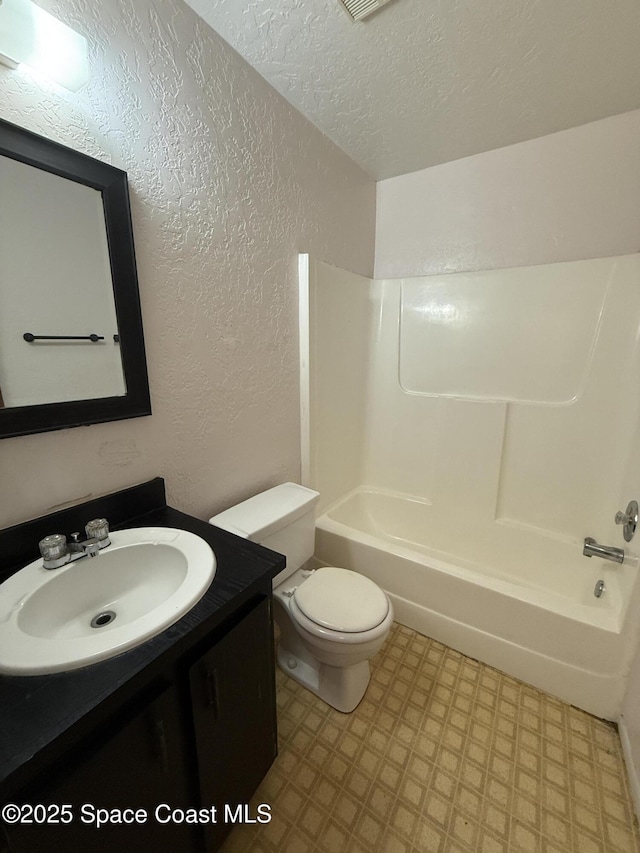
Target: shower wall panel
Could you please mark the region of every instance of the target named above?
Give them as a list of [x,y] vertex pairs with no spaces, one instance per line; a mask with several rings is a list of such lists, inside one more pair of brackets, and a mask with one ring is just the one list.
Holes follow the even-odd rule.
[[640,299],[640,255],[520,268],[376,282],[312,262],[311,289],[312,484],[321,490],[323,507],[360,485],[418,499],[424,508],[424,532],[432,546],[481,562],[527,563],[531,542],[561,540],[577,547],[587,534],[620,545],[613,517],[632,495],[623,492],[638,418]]
[[310,388],[303,388],[301,393],[309,395],[310,437],[303,436],[303,441],[310,441],[310,480],[321,493],[322,506],[354,488],[362,481],[367,429],[365,421],[366,391],[371,372],[371,356],[370,335],[374,322],[373,282],[356,274],[309,259],[309,279],[302,286],[308,287],[309,311],[309,358],[311,370]]

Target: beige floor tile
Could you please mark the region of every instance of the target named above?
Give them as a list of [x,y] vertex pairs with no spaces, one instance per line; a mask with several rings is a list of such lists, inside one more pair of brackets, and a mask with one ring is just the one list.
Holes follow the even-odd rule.
[[493,853],[640,853],[639,835],[628,788],[619,738],[615,727],[402,626],[394,625],[386,645],[372,662],[372,682],[360,706],[350,715],[340,714],[278,670],[277,677],[279,755],[251,803],[269,803],[273,817],[269,825],[237,827],[222,848],[227,853]]

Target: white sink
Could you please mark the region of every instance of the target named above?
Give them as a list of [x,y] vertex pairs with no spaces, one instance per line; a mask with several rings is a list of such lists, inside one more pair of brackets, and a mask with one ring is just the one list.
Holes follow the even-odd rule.
[[73,670],[109,658],[141,644],[176,622],[196,604],[208,589],[216,571],[216,561],[212,550],[203,539],[186,531],[170,528],[137,528],[109,533],[112,544],[93,557],[86,556],[55,570],[44,570],[41,558],[28,565],[0,585],[0,674],[33,675]]

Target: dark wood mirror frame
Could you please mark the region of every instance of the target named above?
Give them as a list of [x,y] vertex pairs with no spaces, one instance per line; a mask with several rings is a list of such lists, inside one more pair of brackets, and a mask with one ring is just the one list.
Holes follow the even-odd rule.
[[0,408],[0,438],[10,437],[142,416],[151,414],[151,410],[129,198],[127,175],[121,170],[4,121],[0,120],[0,154],[34,167],[93,188],[102,194],[122,364],[126,392],[124,396]]

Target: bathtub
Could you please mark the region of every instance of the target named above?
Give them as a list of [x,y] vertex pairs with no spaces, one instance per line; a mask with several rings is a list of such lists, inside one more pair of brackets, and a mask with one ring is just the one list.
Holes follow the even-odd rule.
[[[320,564],[344,566],[369,577],[389,593],[398,622],[604,719],[618,719],[630,664],[638,641],[638,619],[626,618],[638,608],[637,558],[631,557],[621,565],[582,556],[582,541],[542,535],[542,531],[504,519],[496,519],[489,529],[466,529],[463,518],[444,531],[432,521],[430,502],[417,497],[361,486],[338,499],[316,520],[316,558]],[[604,580],[605,593],[598,599],[593,591],[598,580]]]

